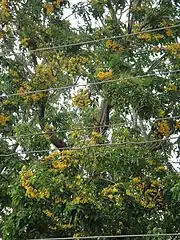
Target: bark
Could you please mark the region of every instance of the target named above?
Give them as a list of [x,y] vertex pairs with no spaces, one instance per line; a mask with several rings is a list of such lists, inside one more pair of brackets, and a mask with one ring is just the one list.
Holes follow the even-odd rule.
[[[60,149],[58,150],[62,150],[62,148],[66,148],[67,146],[67,145],[63,140],[58,138],[55,133],[51,133],[53,132],[49,133],[49,139],[52,144],[56,147]],[[47,98],[43,100],[43,103],[42,101],[39,107],[39,122],[42,130],[44,130],[45,124],[45,110],[46,106]]]
[[104,135],[108,129],[108,127],[110,119],[110,111],[112,107],[111,106],[108,101],[104,101],[102,105],[102,106],[99,116],[97,120],[97,123],[94,129],[94,131],[101,133]]

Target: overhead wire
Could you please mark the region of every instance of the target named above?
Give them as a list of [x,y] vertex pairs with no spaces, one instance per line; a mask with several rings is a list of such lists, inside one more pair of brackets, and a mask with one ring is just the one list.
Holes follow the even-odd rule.
[[75,84],[67,86],[62,87],[58,87],[43,89],[35,90],[31,91],[27,91],[19,93],[15,93],[9,94],[11,93],[3,94],[0,97],[6,97],[21,96],[29,94],[41,93],[51,91],[55,91],[59,90],[59,91],[73,88],[78,87],[88,87],[94,85],[98,85],[112,83],[119,82],[123,80],[128,80],[141,78],[152,77],[154,76],[159,77],[157,76],[161,74],[163,75],[167,74],[176,73],[180,72],[180,69],[176,69],[178,70],[166,71],[168,72],[162,72],[150,74],[140,75],[129,77],[120,78],[107,80],[102,81],[98,82],[93,82],[85,84]]
[[[115,143],[106,143],[90,145],[86,145],[81,147],[67,147],[57,148],[58,151],[59,150],[74,150],[72,151],[81,150],[94,148],[109,147],[114,147],[124,145],[138,145],[152,143],[160,142],[170,140],[176,139],[179,137],[177,136],[178,137],[174,137],[163,139],[152,140],[146,141],[131,141]],[[26,154],[41,153],[48,152],[56,150],[56,149],[50,150],[52,149],[42,149],[42,150],[24,151],[20,152],[16,152],[8,154],[0,154],[0,157],[7,157],[14,156],[20,154]]]
[[[96,236],[88,236],[80,237],[82,236],[74,237],[68,237],[52,238],[47,238],[35,239],[38,240],[75,240],[79,239],[77,240],[84,239],[93,239],[114,238],[127,238],[144,237],[156,237],[160,236],[158,237],[165,236],[180,236],[180,233],[157,233],[153,234],[135,234],[127,235],[129,234],[125,235],[114,235],[102,236],[104,235]],[[28,239],[31,240],[36,240],[34,239]]]
[[131,33],[115,36],[114,36],[103,38],[92,40],[85,41],[83,42],[79,42],[67,44],[55,46],[50,47],[38,48],[33,50],[29,50],[30,53],[42,51],[55,50],[62,48],[77,46],[85,45],[89,44],[96,43],[104,41],[117,39],[127,37],[134,36],[146,33],[149,33],[157,31],[180,27],[180,24],[176,24],[178,25],[174,25],[168,26],[152,29],[142,31],[138,32]]
[[[55,50],[63,48],[71,47],[76,46],[86,45],[89,44],[96,43],[109,40],[113,40],[122,38],[132,36],[136,36],[141,34],[154,32],[157,31],[169,29],[176,28],[180,27],[180,24],[175,24],[177,25],[166,26],[158,28],[145,30],[143,31],[137,32],[126,34],[115,36],[114,36],[103,38],[91,40],[80,42],[71,43],[67,44],[54,46],[50,47],[36,48],[38,49],[29,50],[28,52],[24,52],[25,56],[26,55],[30,53],[38,52],[43,51]],[[16,51],[16,53],[21,53],[21,51]],[[0,54],[0,56],[5,56],[1,54]]]
[[[176,70],[172,71],[164,72],[153,74],[149,74],[138,76],[131,77],[118,79],[113,79],[105,81],[99,82],[90,83],[84,84],[77,84],[69,86],[67,86],[59,88],[52,88],[36,90],[32,91],[28,91],[20,94],[17,93],[13,94],[6,94],[2,96],[4,97],[18,96],[21,95],[30,94],[44,92],[55,90],[63,90],[75,87],[79,87],[84,86],[84,87],[92,85],[104,84],[109,83],[125,80],[135,79],[140,78],[147,77],[156,76],[160,74],[166,74],[180,72],[180,70]],[[82,42],[78,42],[64,45],[57,46],[45,48],[41,48],[33,50],[30,50],[30,52],[44,51],[67,47],[95,43],[103,41],[116,39],[125,37],[138,35],[140,34],[152,32],[156,31],[163,30],[171,28],[175,28],[180,26],[180,24],[176,24],[178,25],[169,26],[153,29],[146,30],[139,32],[117,36],[107,37],[109,38],[104,38]],[[86,148],[93,147],[93,145],[89,146],[83,147]],[[137,142],[126,142],[128,143],[132,143],[132,144],[136,143],[137,145]],[[9,155],[11,156],[15,154],[19,154],[17,153],[13,153]],[[7,154],[5,155],[0,155],[1,156],[10,156]],[[146,143],[147,141],[145,142],[139,142],[139,144],[142,143]],[[127,144],[125,143],[118,143],[118,145],[121,144]],[[44,151],[50,151],[48,150],[41,150]],[[100,144],[101,148],[103,144]],[[35,151],[30,151],[31,153]],[[156,141],[158,140],[154,140],[153,142]]]
[[[91,126],[79,128],[68,129],[64,129],[56,131],[57,130],[51,131],[49,131],[48,134],[52,134],[54,133],[58,134],[59,133],[63,133],[79,131],[90,130],[95,128],[99,128],[108,127],[112,128],[120,126],[124,126],[129,124],[129,122],[127,123],[123,122],[119,122],[119,123],[110,124],[106,124]],[[43,132],[36,133],[22,134],[18,136],[4,136],[0,137],[0,139],[9,139],[13,137],[18,138],[27,137],[36,136],[45,135],[46,133],[45,131]],[[179,119],[180,117],[180,115],[176,116],[166,117],[151,119],[153,120],[149,120],[149,122],[154,122],[158,121],[167,120],[171,119],[171,120],[175,119]],[[139,120],[138,122],[140,122]]]

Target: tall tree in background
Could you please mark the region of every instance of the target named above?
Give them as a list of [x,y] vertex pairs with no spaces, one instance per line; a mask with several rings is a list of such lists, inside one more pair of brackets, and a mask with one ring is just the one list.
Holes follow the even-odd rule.
[[[172,152],[177,163],[179,155],[179,140],[177,136],[180,128],[179,113],[178,95],[179,91],[179,71],[180,45],[178,40],[180,13],[179,1],[125,0],[93,0],[72,5],[66,0],[43,1],[39,0],[18,0],[14,1],[0,0],[0,41],[1,47],[0,64],[1,68],[0,95],[0,210],[0,226],[4,239],[19,239],[72,236],[150,233],[164,233],[179,232],[178,215],[180,196],[179,171],[171,164]],[[71,11],[80,23],[75,29],[65,16],[66,8]],[[95,40],[86,44],[70,44],[89,41]],[[111,39],[101,42],[101,38]],[[113,35],[122,37],[112,39]]]

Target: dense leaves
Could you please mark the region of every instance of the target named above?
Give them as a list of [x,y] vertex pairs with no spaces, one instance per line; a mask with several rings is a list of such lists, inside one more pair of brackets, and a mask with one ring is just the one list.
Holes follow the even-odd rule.
[[[179,112],[179,72],[180,45],[178,36],[179,30],[180,8],[178,1],[142,1],[92,0],[75,4],[64,0],[42,1],[38,0],[0,0],[0,42],[1,46],[0,65],[0,145],[0,228],[4,239],[27,239],[34,238],[121,234],[164,233],[180,232],[178,210],[179,212],[180,191],[178,162],[179,152],[179,139],[178,135],[180,127]],[[73,44],[87,41],[91,42],[82,44]],[[110,38],[118,35],[122,37]]]

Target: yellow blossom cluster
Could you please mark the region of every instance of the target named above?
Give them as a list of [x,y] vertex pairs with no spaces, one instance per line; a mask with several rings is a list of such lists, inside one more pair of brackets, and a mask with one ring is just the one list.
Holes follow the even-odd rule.
[[54,129],[54,127],[47,124],[46,124],[43,130],[44,130],[44,135],[45,139],[49,140],[51,137],[53,133]]
[[108,196],[110,194],[118,193],[117,184],[116,184],[112,186],[105,187],[102,192],[104,196],[105,195]]
[[74,204],[81,204],[92,203],[93,202],[91,194],[85,193],[83,194],[82,194],[79,196],[74,197],[72,201]]
[[54,9],[60,7],[60,3],[64,1],[62,0],[55,0],[51,3],[45,3],[44,6],[44,11],[47,16],[49,16],[53,13]]
[[55,195],[55,196],[52,197],[52,200],[55,202],[53,203],[59,204],[59,203],[64,201],[62,198]]
[[9,18],[10,16],[10,11],[8,7],[8,1],[6,0],[1,0],[0,5],[1,10],[0,11],[0,19],[5,20]]
[[105,46],[106,44],[106,48],[111,50],[114,51],[124,52],[124,48],[119,45],[119,44],[114,41],[110,40],[107,40]]
[[24,166],[21,171],[21,186],[25,189],[26,193],[26,195],[30,198],[39,198],[43,199],[48,198],[50,197],[50,193],[49,190],[45,189],[43,189],[39,191],[35,188],[32,186],[31,185],[31,179],[34,175],[34,173],[33,172],[29,170]]
[[166,31],[166,35],[170,37],[174,34],[173,33],[172,29],[167,29]]
[[89,91],[87,89],[83,90],[81,90],[83,89],[79,90],[77,94],[74,95],[72,101],[72,105],[80,108],[86,108],[91,104],[92,100],[91,100]]
[[33,81],[33,85],[37,87],[44,86],[42,87],[46,88],[50,87],[57,82],[57,78],[53,76],[52,70],[51,66],[45,64],[43,65],[44,64],[40,64],[36,66],[35,75],[35,80]]
[[53,2],[54,6],[59,7],[61,2],[63,2],[63,0],[54,0]]
[[16,84],[19,82],[19,76],[18,72],[12,69],[10,69],[9,72],[12,77],[12,81],[15,85]]
[[44,10],[47,16],[51,15],[53,12],[54,8],[53,4],[47,3],[45,3],[44,6]]
[[169,84],[166,88],[165,86],[165,91],[168,92],[174,91],[172,92],[177,91],[177,86],[174,84]]
[[72,157],[72,151],[70,150],[64,150],[60,152],[59,150],[56,150],[54,151],[48,156],[43,159],[46,161],[50,161],[53,168],[55,169],[62,170],[66,169],[70,165]]
[[[54,231],[60,230],[69,229],[73,227],[73,225],[68,223],[69,224],[62,224],[56,223],[55,226],[49,226],[49,230],[50,229]],[[57,221],[55,222],[58,222],[58,219],[56,218],[52,219]]]
[[102,1],[96,0],[89,0],[88,2],[94,7],[98,7],[99,5],[99,7],[104,5],[105,3],[106,5],[107,0],[100,0]]
[[90,60],[86,57],[79,56],[75,57],[71,57],[70,59],[65,59],[63,62],[63,66],[65,71],[69,74],[74,75],[82,72],[84,68],[84,65],[88,63],[89,61]]
[[46,216],[50,217],[54,216],[52,215],[54,214],[47,209],[45,210],[43,210],[43,212]]
[[180,43],[172,43],[163,48],[166,50],[170,53],[174,55],[179,54],[180,54]]
[[164,35],[160,34],[152,34],[148,33],[144,33],[142,34],[141,34],[137,37],[141,40],[146,41],[159,40],[164,38]]
[[47,198],[47,200],[50,196],[50,194],[49,190],[45,189],[41,189],[43,190],[39,191],[38,196],[39,198],[43,199]]
[[139,6],[136,5],[132,6],[131,10],[133,13],[137,13],[140,14],[142,12],[146,11],[146,7],[142,5],[143,6]]
[[53,168],[62,170],[66,169],[68,165],[67,164],[64,160],[63,162],[61,161],[53,160],[52,163]]
[[37,93],[28,93],[28,94],[26,93],[32,91],[30,86],[27,82],[23,82],[21,87],[18,90],[18,95],[22,97],[24,99],[28,101],[30,101],[37,102],[43,98],[44,94],[39,92]]
[[26,195],[30,198],[36,198],[38,195],[37,189],[33,188],[30,184],[30,180],[33,175],[34,177],[34,173],[31,171],[26,169],[25,165],[22,169],[21,174],[21,183],[22,187],[24,187],[26,191]]
[[53,230],[62,229],[60,230],[64,229],[68,229],[72,228],[72,225],[70,224],[60,224],[59,222],[59,218],[54,215],[54,213],[47,209],[43,210],[43,213],[50,218],[53,219],[55,226],[49,226],[49,229]]
[[180,120],[176,121],[175,125],[176,129],[180,129]]
[[161,166],[158,166],[155,168],[156,172],[166,172],[166,168],[164,166],[160,165]]
[[111,78],[113,74],[112,70],[108,70],[110,71],[107,71],[103,72],[105,71],[100,71],[97,75],[97,79],[101,81],[110,79]]
[[90,144],[92,145],[95,144],[101,143],[104,139],[103,135],[102,134],[102,133],[95,131],[93,131],[91,135],[91,137],[89,143]]
[[44,93],[42,92],[24,94],[24,92],[30,92],[35,90],[33,89],[45,89],[50,87],[57,82],[57,78],[53,76],[53,74],[50,66],[40,64],[36,67],[35,76],[31,81],[32,82],[24,81],[18,91],[19,96],[22,96],[25,100],[30,101],[37,102],[41,100],[44,96]]
[[7,114],[1,113],[0,116],[0,126],[4,126],[8,123],[9,119],[9,116],[5,115]]
[[156,161],[152,159],[150,159],[146,162],[151,166],[155,166],[156,165]]
[[160,120],[162,121],[158,121],[157,124],[157,132],[162,135],[165,136],[169,136],[170,130],[170,126],[169,128],[168,121],[166,120]]
[[5,106],[12,105],[10,106],[14,105],[17,105],[17,102],[9,100],[4,100],[3,103],[3,105],[7,105]]
[[156,180],[153,180],[147,183],[143,182],[138,178],[138,182],[137,179],[137,178],[132,180],[129,186],[126,190],[126,194],[130,196],[131,196],[144,207],[150,209],[155,208],[156,206],[161,208],[163,205],[163,190],[162,192],[163,187],[161,183]]
[[116,203],[116,205],[121,205],[123,198],[122,193],[121,195],[118,189],[118,184],[115,184],[104,188],[102,191],[103,196]]
[[31,40],[27,37],[23,37],[25,38],[22,38],[20,42],[22,46],[27,47],[28,47],[29,43],[29,40]]
[[139,177],[135,177],[134,179],[133,177],[133,181],[132,179],[133,183],[138,184],[136,183],[140,183],[140,178]]

